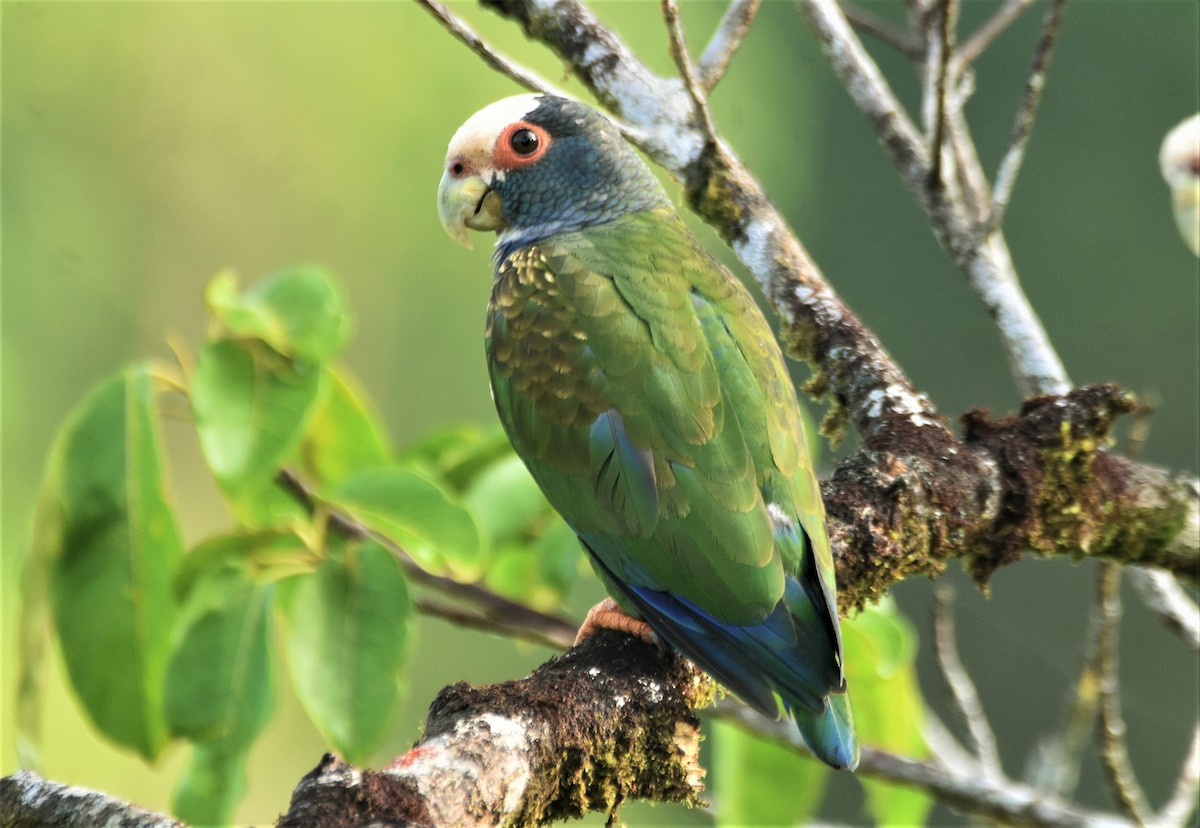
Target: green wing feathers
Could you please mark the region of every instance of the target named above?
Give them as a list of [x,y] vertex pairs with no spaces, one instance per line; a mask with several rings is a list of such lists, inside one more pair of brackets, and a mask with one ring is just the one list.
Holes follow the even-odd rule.
[[[499,266],[489,313],[489,361],[499,414],[523,458],[574,528],[626,532],[643,538],[651,527],[662,536],[652,549],[638,550],[636,565],[669,583],[686,581],[688,597],[720,616],[745,614],[723,606],[727,602],[764,614],[782,595],[782,570],[796,572],[804,562],[779,558],[764,495],[785,499],[810,536],[818,559],[829,557],[816,483],[808,461],[795,393],[767,323],[745,288],[704,250],[670,210],[643,212],[573,233],[562,234],[516,252]],[[610,411],[616,413],[628,444],[604,463],[615,440]],[[735,564],[735,583],[717,587],[726,561]]]

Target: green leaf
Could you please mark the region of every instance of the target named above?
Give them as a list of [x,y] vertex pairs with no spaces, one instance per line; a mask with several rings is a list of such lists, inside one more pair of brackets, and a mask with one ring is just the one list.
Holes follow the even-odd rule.
[[246,788],[244,764],[246,754],[273,712],[275,679],[272,652],[272,613],[275,577],[281,571],[293,571],[305,550],[298,538],[282,531],[226,535],[208,540],[186,555],[175,584],[183,605],[165,685],[165,711],[172,734],[190,739],[195,746],[174,793],[174,808],[178,815],[195,825],[229,824]]
[[353,472],[384,465],[391,461],[390,441],[383,425],[366,395],[357,382],[343,370],[327,368],[329,392],[305,434],[301,455],[305,467],[321,485],[329,485],[339,482]]
[[562,592],[549,584],[543,579],[534,548],[526,544],[502,547],[495,550],[489,562],[484,580],[488,587],[499,594],[537,609],[548,610],[561,606]]
[[473,516],[485,541],[492,545],[506,544],[517,540],[528,534],[531,524],[538,518],[550,510],[550,506],[522,461],[513,453],[489,466],[471,482],[463,495],[463,504]]
[[210,312],[235,339],[260,339],[280,354],[306,361],[322,362],[330,360],[340,351],[348,336],[350,326],[344,300],[334,280],[320,268],[300,267],[271,274],[239,296],[234,274],[226,271],[214,278],[206,290],[206,299]]
[[555,513],[551,512],[547,519],[545,526],[541,527],[533,550],[540,579],[557,592],[560,598],[566,594],[574,584],[577,578],[583,558],[582,550],[575,532]]
[[721,826],[756,826],[804,824],[817,810],[823,798],[830,769],[811,757],[797,753],[791,748],[757,737],[732,724],[718,721],[713,723],[715,748],[712,761],[712,784],[717,813],[717,824]]
[[[274,678],[270,648],[272,635],[270,610],[273,585],[253,582],[244,561],[228,556],[222,565],[210,568],[193,580],[184,603],[176,646],[169,663],[165,688],[165,713],[172,734],[200,742],[205,742],[227,754],[245,753],[273,712]],[[241,538],[249,547],[255,539]]]
[[355,473],[322,495],[326,500],[347,512],[362,523],[396,542],[424,568],[430,571],[442,571],[448,566],[455,572],[466,577],[476,577],[480,568],[481,548],[478,530],[470,514],[436,483],[409,469],[390,466]]
[[228,567],[240,567],[252,581],[274,581],[300,571],[311,571],[310,553],[301,539],[295,533],[285,530],[268,529],[220,535],[202,542],[186,554],[177,570],[174,582],[174,591],[179,602],[186,600],[201,580],[218,575]]
[[493,463],[513,454],[512,446],[500,426],[483,430],[477,426],[454,426],[431,434],[407,449],[399,459],[404,463],[410,463],[427,468],[440,479],[445,481],[456,493],[464,490],[472,480]]
[[[864,743],[903,755],[921,758],[928,753],[921,731],[924,708],[915,673],[916,636],[909,623],[887,600],[842,623],[847,676],[859,738]],[[933,804],[929,796],[913,788],[862,779],[869,810],[880,825],[901,825],[922,824]]]
[[218,826],[231,824],[234,813],[246,790],[245,754],[241,752],[229,752],[217,746],[202,743],[194,745],[188,761],[178,781],[173,795],[172,808],[175,815],[187,823],[198,826]]
[[249,497],[269,487],[280,465],[296,450],[325,386],[325,373],[317,366],[294,362],[260,346],[229,341],[212,342],[201,350],[191,384],[192,406],[204,456],[222,488],[235,500]]
[[162,710],[162,688],[174,611],[170,588],[172,572],[183,551],[181,536],[167,493],[152,377],[144,366],[135,364],[95,389],[72,414],[58,436],[39,501],[33,555],[51,561],[50,584],[53,615],[70,680],[91,720],[105,736],[154,760],[167,742]]
[[369,540],[330,556],[312,575],[291,578],[282,592],[282,603],[288,622],[289,665],[298,697],[314,723],[334,748],[352,763],[363,763],[385,735],[400,689],[400,669],[406,656],[411,608],[405,579],[394,557],[379,543]]

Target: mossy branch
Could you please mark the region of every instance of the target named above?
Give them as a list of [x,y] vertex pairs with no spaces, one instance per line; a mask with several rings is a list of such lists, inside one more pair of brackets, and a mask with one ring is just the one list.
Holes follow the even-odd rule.
[[383,823],[436,826],[543,826],[596,811],[611,813],[629,799],[698,804],[704,773],[699,763],[699,722],[691,708],[709,703],[714,691],[712,682],[679,657],[621,633],[602,631],[540,667],[529,678],[476,688],[460,682],[443,689],[431,706],[423,739],[381,771],[360,771],[329,755],[296,788],[289,811],[277,821],[279,828],[319,825],[332,827]]

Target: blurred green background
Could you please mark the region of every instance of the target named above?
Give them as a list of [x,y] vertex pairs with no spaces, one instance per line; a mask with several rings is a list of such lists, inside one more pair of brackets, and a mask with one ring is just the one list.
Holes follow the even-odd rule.
[[[521,91],[448,36],[424,11],[409,3],[7,3],[0,5],[3,46],[3,528],[0,774],[16,769],[13,720],[16,602],[32,504],[53,431],[88,388],[133,357],[167,354],[168,334],[197,344],[203,336],[202,288],[219,268],[234,267],[245,284],[280,266],[319,262],[340,276],[357,322],[347,361],[378,403],[399,447],[441,425],[494,422],[482,358],[482,324],[490,271],[488,243],[465,252],[443,236],[433,200],[447,139],[468,115],[498,97]],[[1114,382],[1157,402],[1144,457],[1175,468],[1198,472],[1198,263],[1178,238],[1156,162],[1164,132],[1198,108],[1198,7],[1193,0],[1081,0],[1071,6],[1006,229],[1017,268],[1075,383]],[[1021,402],[989,318],[940,250],[864,123],[833,78],[792,3],[769,0],[712,103],[717,126],[760,178],[834,285],[947,416],[977,405],[1010,412]],[[1078,662],[1094,580],[1092,566],[1030,560],[999,573],[986,599],[957,573],[961,647],[995,725],[1008,772],[1018,776],[1035,739],[1059,722]],[[1123,663],[1131,753],[1153,802],[1162,802],[1183,753],[1197,706],[1196,662],[1127,594]],[[98,741],[78,711],[52,657],[44,724],[44,772],[163,809],[184,754],[178,750],[152,769]],[[406,701],[379,763],[411,744],[436,689],[456,679],[484,682],[521,676],[550,653],[421,619]],[[270,823],[325,747],[284,689],[280,711],[250,759],[251,791],[239,814],[247,822]],[[1039,25],[1041,3],[984,55],[969,112],[985,165],[994,170],[1005,145]],[[175,496],[189,544],[229,524],[181,411],[167,433]],[[657,3],[596,1],[594,8],[659,72],[672,70]],[[464,2],[452,5],[504,51],[576,94],[587,95],[550,53],[523,38],[511,24]],[[684,4],[684,23],[697,52],[725,7],[703,0]],[[906,104],[916,106],[917,78],[903,59],[871,46]],[[930,584],[902,584],[896,596],[925,634]],[[711,821],[707,814],[658,808],[626,811],[632,824]],[[1081,800],[1107,806],[1095,761],[1085,763]],[[829,808],[853,820],[857,790],[839,779]],[[964,32],[1000,3],[967,0]],[[863,3],[887,18],[901,19],[901,2]],[[926,681],[930,703],[941,703],[936,682]],[[572,613],[598,593],[581,590]]]

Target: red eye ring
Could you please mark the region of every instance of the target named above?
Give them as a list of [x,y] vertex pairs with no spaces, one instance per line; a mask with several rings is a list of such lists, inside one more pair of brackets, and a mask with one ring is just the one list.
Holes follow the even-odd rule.
[[493,163],[496,169],[516,169],[534,163],[544,155],[551,143],[551,138],[544,128],[526,121],[518,121],[505,128],[497,139],[493,152]]

